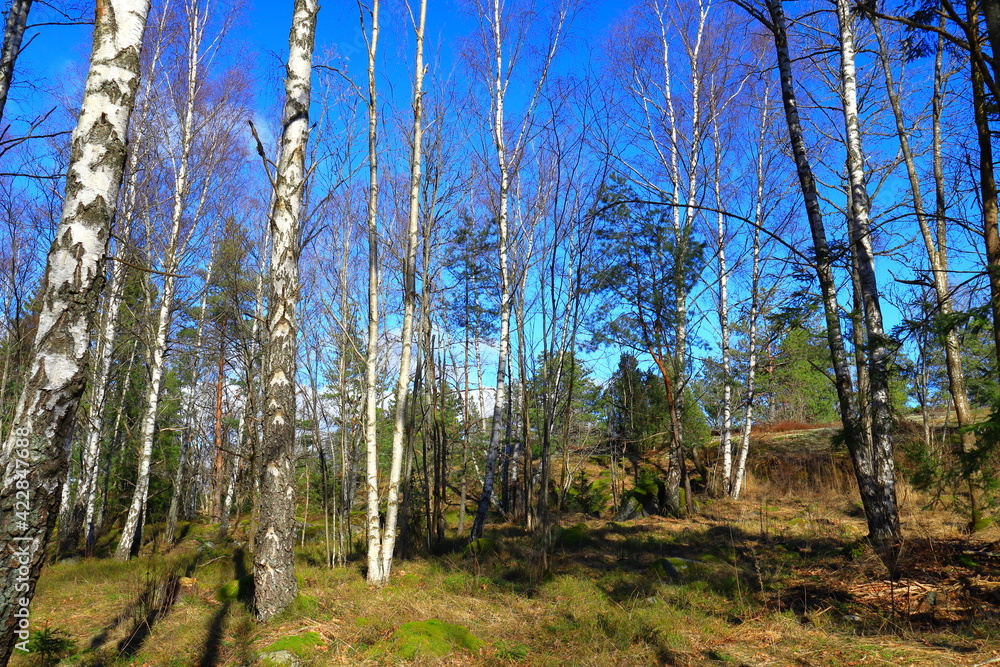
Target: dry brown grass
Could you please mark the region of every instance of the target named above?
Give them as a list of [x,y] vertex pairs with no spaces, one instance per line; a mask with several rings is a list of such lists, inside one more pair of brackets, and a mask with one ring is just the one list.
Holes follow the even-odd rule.
[[[989,543],[959,538],[945,517],[908,526],[914,570],[950,574],[935,583],[911,573],[903,582],[887,583],[881,563],[860,540],[866,529],[846,497],[767,495],[758,488],[741,502],[716,501],[684,521],[652,517],[620,524],[573,514],[563,517],[563,526],[583,524],[581,543],[556,547],[548,572],[533,573],[527,566],[537,548],[533,538],[510,526],[496,526],[490,535],[497,547],[489,555],[474,557],[454,554],[397,563],[392,584],[375,590],[364,581],[358,562],[339,570],[306,566],[306,553],[298,565],[303,597],[297,607],[272,623],[256,626],[242,602],[216,600],[216,592],[238,572],[230,551],[197,556],[193,539],[178,554],[143,558],[126,564],[96,560],[60,564],[46,570],[34,608],[34,621],[64,628],[82,651],[65,664],[204,665],[252,665],[255,652],[284,637],[315,631],[323,640],[304,660],[311,665],[376,665],[401,663],[391,652],[392,633],[403,623],[434,618],[466,626],[486,643],[477,656],[458,650],[444,657],[422,657],[408,664],[445,665],[859,665],[863,664],[974,665],[1000,653],[1000,633],[993,617],[980,610],[969,617],[969,598],[942,596],[930,618],[927,593],[947,589],[964,578],[985,588],[980,607],[996,589],[982,586],[995,562],[955,564],[955,555],[971,549],[988,549]],[[185,569],[195,579],[157,619],[131,659],[114,654],[130,623],[114,624],[136,603],[148,581],[163,581]],[[676,582],[657,573],[653,563],[667,556],[686,568]],[[967,608],[962,618],[946,618],[960,602]],[[107,633],[100,648],[85,651],[100,634]]]
[[840,423],[810,423],[791,420],[784,420],[772,423],[762,422],[754,423],[751,430],[752,435],[805,431],[841,427]]
[[[396,563],[392,584],[375,590],[364,581],[360,559],[336,570],[312,566],[323,545],[309,542],[299,553],[300,601],[272,623],[256,625],[243,601],[216,599],[220,588],[243,573],[236,543],[207,547],[200,536],[215,533],[204,526],[168,555],[146,556],[126,564],[96,559],[62,563],[45,570],[33,608],[33,624],[65,629],[79,650],[65,665],[253,665],[256,654],[277,640],[313,632],[322,640],[303,657],[303,665],[401,665],[393,650],[393,634],[404,623],[437,619],[466,626],[485,643],[475,656],[459,648],[442,657],[422,656],[406,665],[651,665],[706,666],[976,665],[1000,655],[1000,529],[993,528],[970,538],[961,534],[962,518],[941,508],[926,510],[929,499],[904,483],[898,489],[905,535],[902,578],[894,582],[863,539],[866,530],[845,452],[830,452],[829,441],[835,429],[804,432],[781,431],[755,437],[755,460],[741,501],[705,501],[696,515],[683,519],[652,517],[622,523],[570,514],[559,517],[556,545],[544,565],[539,539],[512,525],[493,525],[487,533],[495,547],[480,555],[464,555],[457,539],[455,552]],[[157,600],[162,608],[130,657],[118,649]],[[603,472],[598,462],[580,461],[591,480]],[[185,578],[171,601],[168,593],[171,580]],[[236,530],[235,538],[245,544],[248,537]]]

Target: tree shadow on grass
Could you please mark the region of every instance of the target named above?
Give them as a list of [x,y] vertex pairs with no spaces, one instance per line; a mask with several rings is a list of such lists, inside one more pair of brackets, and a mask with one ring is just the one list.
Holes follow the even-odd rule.
[[[166,616],[178,600],[181,589],[181,576],[190,576],[197,565],[197,558],[172,563],[168,572],[155,573],[147,572],[145,576],[145,582],[135,599],[90,641],[89,651],[96,652],[117,637],[121,637],[116,645],[117,657],[128,658],[133,656],[141,649],[156,623]],[[123,628],[127,628],[122,635],[118,632]]]
[[128,635],[118,643],[119,656],[132,657],[141,649],[157,621],[166,615],[176,602],[180,588],[179,578],[176,574],[172,574],[158,584],[153,586],[153,594],[149,598],[147,604],[139,608],[140,612],[136,618],[132,628]]
[[[222,641],[225,635],[226,624],[232,605],[233,599],[226,599],[213,617],[208,627],[204,650],[198,662],[198,667],[214,667],[219,664]],[[248,610],[252,611],[253,599],[253,582],[247,562],[248,557],[245,551],[241,548],[235,551],[233,557],[234,572],[237,580],[241,582],[235,600],[245,605]]]
[[143,629],[144,624],[150,626],[168,610],[176,600],[179,584],[178,577],[171,573],[164,581],[148,577],[145,585],[139,595],[96,636],[90,641],[90,650],[96,650],[105,645],[115,631],[124,624],[132,622],[132,629],[120,644],[119,648],[135,646],[135,638],[145,638],[150,628]]

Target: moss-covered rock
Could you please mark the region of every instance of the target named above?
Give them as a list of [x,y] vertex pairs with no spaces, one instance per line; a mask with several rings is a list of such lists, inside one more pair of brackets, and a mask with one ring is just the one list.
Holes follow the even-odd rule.
[[297,667],[301,664],[292,652],[285,650],[264,652],[257,656],[257,667]]
[[263,650],[262,655],[284,652],[288,652],[297,658],[304,659],[310,657],[314,652],[317,646],[322,644],[323,640],[317,632],[309,632],[299,635],[295,635],[283,638],[275,642],[268,646]]
[[680,578],[680,571],[670,558],[659,558],[651,564],[649,569],[651,573],[662,579],[668,579],[672,581],[678,581]]
[[463,649],[473,653],[477,652],[484,643],[463,626],[435,619],[424,621],[416,621],[402,624],[392,635],[392,652],[405,660],[412,660],[419,656],[443,656],[456,649]]

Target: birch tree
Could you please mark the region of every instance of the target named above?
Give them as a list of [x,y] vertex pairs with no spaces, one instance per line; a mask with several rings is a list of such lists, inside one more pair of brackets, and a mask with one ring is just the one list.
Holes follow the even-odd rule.
[[[819,283],[840,414],[846,442],[851,453],[872,541],[879,545],[888,546],[897,543],[900,535],[893,480],[888,476],[893,466],[887,432],[880,433],[880,450],[864,447],[865,435],[860,427],[859,412],[842,332],[831,250],[828,243],[820,198],[799,114],[785,14],[780,0],[767,0],[763,11],[752,4],[737,0],[738,4],[771,32],[776,50],[782,100],[790,144],[812,238],[812,265]],[[863,202],[851,202],[865,210],[852,211],[852,215],[867,215],[867,193],[864,189],[859,142],[852,150],[850,173],[852,195],[856,191]],[[875,332],[876,344],[882,333],[876,294],[869,293],[866,308],[872,308],[869,333]],[[842,45],[842,79],[854,76],[853,67],[843,67],[844,60],[853,60],[853,34],[840,34],[841,42],[848,37],[852,40],[849,48]],[[856,114],[856,92],[854,106],[850,108],[846,91],[843,102],[845,127],[850,124],[849,117]],[[852,242],[857,245],[871,240],[859,238],[857,231]],[[879,406],[876,411],[880,418],[885,416],[886,406]],[[892,557],[888,550],[882,553],[891,567]],[[881,354],[875,364],[882,364],[886,361]],[[887,462],[884,458],[887,453],[891,456]],[[870,254],[863,261],[870,262]],[[873,272],[868,279],[874,280]]]
[[293,454],[296,424],[296,356],[299,238],[299,221],[306,181],[305,160],[308,137],[312,58],[319,7],[316,0],[295,0],[290,35],[280,147],[270,219],[272,251],[270,295],[267,314],[268,348],[264,405],[264,431],[260,465],[260,487],[258,499],[258,524],[254,540],[254,610],[259,621],[267,620],[287,607],[295,598],[297,591],[293,554],[294,536],[295,483]]
[[757,393],[756,379],[758,360],[758,321],[764,301],[761,284],[761,229],[765,222],[764,207],[766,134],[769,122],[769,98],[770,88],[766,86],[763,97],[755,165],[755,186],[754,215],[752,229],[750,304],[747,318],[748,332],[747,337],[748,357],[746,369],[742,426],[731,479],[724,477],[729,484],[725,491],[735,500],[740,497],[745,477],[754,413],[754,404]]
[[[657,201],[671,208],[663,223],[670,224],[679,259],[690,251],[683,245],[694,240],[693,233],[703,206],[703,162],[706,140],[710,135],[711,110],[705,108],[707,67],[715,55],[706,49],[717,11],[709,0],[671,4],[658,0],[652,0],[636,7],[635,23],[622,26],[632,34],[611,46],[618,51],[610,72],[622,81],[621,122],[625,129],[620,144],[608,147],[617,171],[637,186],[636,199]],[[677,415],[684,415],[683,400],[691,369],[689,342],[691,286],[681,281],[671,293],[676,317],[670,317],[670,355],[661,359],[653,358],[664,377],[668,403],[676,402]],[[684,453],[682,425],[670,428],[673,437],[668,445],[670,461],[664,481],[671,499],[680,497],[680,487],[685,487],[687,511],[695,510]]]
[[871,208],[865,173],[858,103],[854,16],[847,0],[837,0],[843,105],[847,154],[850,217],[853,223],[852,252],[856,259],[868,352],[868,367],[869,399],[861,409],[870,412],[870,453],[856,458],[863,501],[869,518],[870,539],[884,551],[883,556],[891,558],[889,550],[901,541],[895,489],[895,468],[891,430],[893,423],[889,383],[890,353],[884,327],[876,275],[870,216]]
[[[129,246],[133,229],[133,221],[138,217],[141,150],[134,149],[129,152],[126,163],[121,207],[116,217],[120,222],[115,249],[117,261],[108,259],[111,267],[104,293],[104,305],[94,351],[93,379],[84,427],[87,431],[81,464],[81,475],[69,542],[75,545],[79,532],[84,531],[86,553],[90,553],[96,538],[94,521],[101,442],[111,366],[124,294],[126,277],[129,266],[124,257],[132,251]],[[140,148],[145,140],[153,106],[151,96],[152,82],[156,77],[164,42],[167,13],[162,11],[155,27],[156,31],[147,73],[142,82],[131,130],[130,145]]]
[[501,0],[494,0],[487,24],[492,45],[493,75],[491,97],[492,106],[490,116],[492,123],[491,129],[499,180],[497,199],[497,218],[500,297],[499,340],[494,403],[482,490],[471,530],[471,540],[482,536],[493,493],[506,400],[506,379],[510,340],[511,293],[508,257],[510,176],[504,116],[506,108],[505,97],[509,78],[509,65],[505,65],[504,56],[503,28],[501,24]]
[[[471,539],[481,538],[492,500],[507,401],[507,370],[510,351],[510,321],[513,303],[510,270],[510,204],[512,181],[528,137],[531,124],[554,58],[562,44],[565,29],[574,9],[570,2],[556,5],[540,67],[520,124],[508,146],[506,119],[507,93],[520,52],[521,41],[515,40],[515,48],[511,49],[505,42],[513,27],[508,16],[504,14],[504,2],[494,0],[489,7],[478,7],[483,24],[481,28],[484,48],[490,67],[488,71],[490,94],[489,130],[497,172],[497,186],[494,212],[497,227],[500,304],[498,354],[493,410],[481,493],[471,531]],[[518,29],[527,30],[529,25],[521,25]]]
[[0,572],[0,664],[6,664],[14,648],[25,649],[28,632],[19,621],[31,601],[57,511],[66,472],[65,446],[87,377],[91,330],[103,276],[103,257],[106,252],[126,155],[125,137],[139,82],[140,52],[149,4],[143,0],[98,0],[91,60],[77,125],[73,133],[61,222],[49,253],[40,300],[41,304],[30,370],[15,411],[12,430],[4,444],[4,478],[0,493],[0,536],[5,544],[17,546]]
[[[414,322],[417,297],[416,286],[416,261],[420,207],[422,155],[423,85],[425,72],[423,54],[427,1],[421,0],[415,27],[416,47],[412,109],[413,113],[413,132],[411,146],[409,192],[405,254],[403,260],[403,320],[401,336],[402,344],[399,375],[396,389],[385,525],[379,532],[377,542],[369,534],[368,581],[377,585],[384,585],[389,581],[395,544],[400,501],[400,484],[403,455],[403,443],[410,378]],[[378,523],[369,514],[369,530],[378,530]],[[374,387],[370,384],[367,389],[370,406]],[[369,442],[369,465],[371,465],[371,450],[374,443]],[[369,471],[369,495],[372,480]],[[373,420],[374,414],[367,414],[368,419]]]
[[16,59],[20,53],[22,40],[27,27],[28,19],[33,0],[13,0],[10,7],[5,25],[2,49],[0,53],[0,121],[2,121],[10,86],[12,82]]
[[[181,71],[182,91],[177,100],[179,131],[177,153],[168,157],[168,164],[172,175],[168,232],[163,250],[161,294],[156,316],[147,346],[148,379],[145,408],[140,427],[140,453],[135,488],[115,556],[119,559],[126,559],[136,554],[141,541],[141,531],[145,519],[152,453],[168,337],[170,333],[177,287],[178,271],[210,195],[217,166],[223,161],[223,154],[209,155],[200,165],[200,185],[196,190],[194,169],[196,144],[202,143],[202,149],[218,148],[204,145],[211,142],[208,132],[216,129],[207,120],[222,113],[221,108],[197,108],[206,102],[202,94],[206,81],[202,67],[203,61],[211,51],[206,49],[206,31],[209,10],[198,0],[186,0],[184,7],[184,29],[186,34]],[[169,146],[173,129],[167,119],[163,119],[164,126],[159,137]],[[229,117],[228,124],[231,130],[234,119]],[[193,204],[189,199],[191,194],[196,194]]]
[[[363,432],[366,450],[366,512],[368,579],[373,584],[382,584],[382,543],[378,470],[377,415],[377,389],[379,306],[379,243],[378,239],[379,159],[377,144],[378,134],[378,102],[376,80],[376,60],[380,27],[380,0],[373,0],[369,12],[371,24],[370,34],[365,33],[368,61],[368,87],[366,100],[368,116],[368,165],[369,169],[367,207],[368,258],[367,331],[365,367]],[[360,19],[364,26],[364,8]]]

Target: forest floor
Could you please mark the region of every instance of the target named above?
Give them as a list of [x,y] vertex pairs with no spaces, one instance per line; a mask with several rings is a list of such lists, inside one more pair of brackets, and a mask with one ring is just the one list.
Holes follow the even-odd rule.
[[[854,494],[835,490],[848,482],[837,478],[835,458],[825,457],[833,469],[813,462],[781,482],[751,484],[744,500],[704,502],[695,516],[681,520],[653,516],[624,522],[568,514],[560,517],[550,558],[529,533],[511,525],[493,525],[472,549],[456,538],[436,555],[396,562],[390,586],[369,588],[362,573],[363,558],[334,569],[323,567],[322,526],[311,524],[296,560],[301,593],[294,606],[269,624],[256,625],[247,607],[250,584],[244,523],[230,540],[216,540],[214,526],[190,525],[182,541],[165,553],[154,553],[151,546],[130,563],[97,558],[64,560],[44,570],[32,608],[32,630],[45,630],[53,653],[70,654],[59,664],[74,665],[451,665],[651,665],[708,666],[983,665],[1000,661],[1000,530],[994,527],[967,537],[956,514],[922,509],[916,494],[902,488],[904,544],[900,577],[894,581],[863,538],[866,528]],[[15,658],[13,665],[44,664],[37,655]],[[804,486],[794,480],[821,475],[825,485]]]

